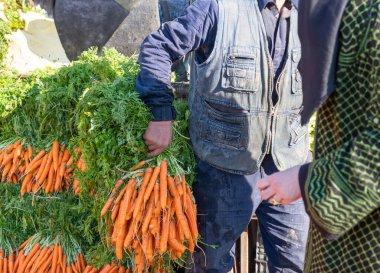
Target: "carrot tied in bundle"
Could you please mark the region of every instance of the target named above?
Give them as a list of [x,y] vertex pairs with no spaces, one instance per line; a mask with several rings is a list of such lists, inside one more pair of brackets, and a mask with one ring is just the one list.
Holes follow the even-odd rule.
[[153,268],[160,272],[164,272],[161,265],[165,254],[176,262],[187,250],[193,253],[198,237],[196,213],[196,206],[193,201],[191,190],[186,183],[185,176],[168,176],[168,162],[164,159],[159,165],[153,168],[148,166],[144,169],[139,169],[146,165],[145,161],[130,169],[137,174],[142,172],[144,176],[136,175],[127,181],[118,180],[101,212],[102,217],[109,211],[112,223],[111,230],[111,242],[115,245],[117,259],[122,260],[124,251],[134,254],[135,265],[132,272],[143,272]]
[[[86,264],[85,259],[77,243],[71,239],[61,243],[58,241],[63,240],[63,237],[57,236],[55,240],[50,240],[48,236],[44,236],[39,233],[30,238],[21,245],[14,261],[13,269],[8,273],[43,273],[47,272],[62,273],[83,273],[87,265]],[[71,246],[66,242],[72,242]]]
[[[20,140],[15,143],[0,151],[0,170],[2,182],[8,182],[16,184],[21,182],[21,195],[32,192],[36,193],[42,189],[47,194],[49,193],[72,189],[75,195],[80,194],[80,182],[74,176],[74,169],[76,168],[82,171],[86,171],[86,167],[79,149],[75,149],[76,156],[71,155],[64,145],[60,145],[58,141],[54,141],[50,151],[40,150],[33,158],[33,148],[30,146],[24,151]],[[74,162],[74,158],[78,159]]]

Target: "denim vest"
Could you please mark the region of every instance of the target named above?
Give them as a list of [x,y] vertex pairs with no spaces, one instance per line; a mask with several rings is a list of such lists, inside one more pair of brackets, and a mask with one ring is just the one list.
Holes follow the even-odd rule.
[[[292,8],[290,22],[289,37],[286,62],[280,75],[275,83],[272,61],[268,48],[264,24],[257,0],[218,0],[219,6],[218,28],[214,48],[207,60],[199,63],[195,54],[191,77],[191,91],[189,99],[190,113],[190,136],[194,151],[200,159],[220,169],[237,174],[251,174],[257,171],[266,154],[271,153],[277,168],[281,170],[306,162],[308,155],[308,145],[307,126],[301,126],[300,115],[302,108],[302,84],[300,74],[297,67],[301,57],[301,47],[297,32],[297,24],[298,16],[296,8]],[[278,92],[278,102],[273,106],[272,92]]]

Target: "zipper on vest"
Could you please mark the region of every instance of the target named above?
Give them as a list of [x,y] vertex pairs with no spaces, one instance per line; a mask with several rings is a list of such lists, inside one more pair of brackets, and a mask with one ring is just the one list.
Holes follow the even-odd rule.
[[273,119],[275,111],[275,107],[272,106],[271,108],[270,117],[269,128],[267,138],[268,139],[266,149],[266,154],[270,154],[271,149],[272,135],[272,130],[273,124],[274,119]]
[[[270,149],[272,142],[272,138],[273,132],[275,128],[274,117],[277,116],[278,104],[279,106],[281,95],[280,97],[279,86],[282,77],[286,70],[288,63],[288,61],[287,61],[277,79],[276,84],[275,82],[275,87],[278,97],[277,101],[275,105],[273,105],[273,88],[271,89],[270,94],[270,104],[271,108],[270,115],[270,121],[269,125],[268,140],[266,150],[266,154],[270,154]],[[273,73],[272,67],[270,68],[271,72]]]
[[267,58],[269,61],[269,81],[268,79],[269,87],[269,97],[268,97],[270,109],[271,109],[270,115],[270,119],[267,134],[266,153],[267,154],[269,154],[271,150],[272,129],[273,118],[274,114],[274,109],[272,97],[273,95],[273,65],[270,54],[269,55],[268,50],[264,50],[266,51]]

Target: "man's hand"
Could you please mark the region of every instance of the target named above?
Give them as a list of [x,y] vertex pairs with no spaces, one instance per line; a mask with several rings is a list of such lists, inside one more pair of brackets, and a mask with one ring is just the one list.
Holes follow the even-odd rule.
[[261,192],[261,196],[262,200],[268,200],[273,204],[280,204],[285,205],[293,202],[300,198],[301,198],[301,191],[299,183],[299,174],[300,166],[297,166],[281,172],[278,172],[259,181],[256,186]]
[[148,127],[143,136],[146,145],[147,145],[150,152],[146,155],[149,157],[153,157],[161,153],[167,147],[168,147],[171,142],[172,138],[172,121],[153,121],[149,123]]

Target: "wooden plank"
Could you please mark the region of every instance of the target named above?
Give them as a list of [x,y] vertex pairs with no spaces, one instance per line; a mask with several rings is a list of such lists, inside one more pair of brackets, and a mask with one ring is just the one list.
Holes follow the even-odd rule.
[[250,273],[249,270],[249,244],[248,231],[247,229],[241,234],[240,241],[240,273]]

